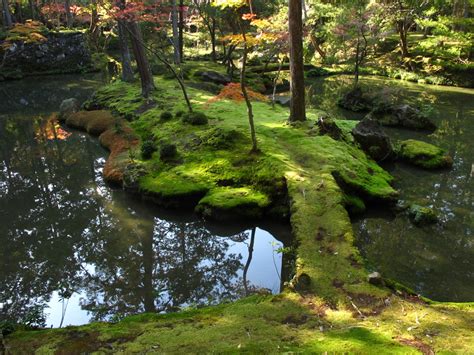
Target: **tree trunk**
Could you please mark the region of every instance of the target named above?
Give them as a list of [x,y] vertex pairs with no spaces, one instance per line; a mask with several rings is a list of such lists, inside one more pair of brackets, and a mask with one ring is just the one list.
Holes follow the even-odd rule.
[[8,28],[12,27],[13,24],[11,15],[9,7],[9,3],[8,0],[2,0],[3,14],[3,22],[5,27]]
[[178,39],[179,45],[179,55],[181,63],[184,59],[184,0],[180,0],[179,5],[179,21],[178,25],[179,33]]
[[241,31],[244,43],[242,63],[240,78],[241,89],[243,94],[244,99],[246,103],[249,123],[250,129],[251,134],[252,146],[251,152],[258,152],[257,142],[255,129],[254,122],[253,108],[247,92],[245,79],[248,50],[247,43],[246,35],[242,25],[241,26]]
[[14,12],[16,20],[16,22],[21,23],[23,23],[23,17],[21,4],[19,2],[15,2],[14,7]]
[[142,38],[141,31],[136,21],[128,22],[128,28],[131,36],[130,36],[132,48],[137,65],[138,70],[140,78],[142,90],[142,97],[148,98],[150,93],[155,89],[153,78],[146,55],[145,49]]
[[177,5],[176,0],[172,0],[172,11],[171,15],[172,19],[173,44],[174,54],[174,63],[176,64],[180,64],[181,60],[180,61],[179,44],[179,39],[178,22],[178,18]]
[[36,20],[36,8],[35,4],[33,0],[28,0],[29,8],[30,6],[31,18],[32,20]]
[[132,82],[134,79],[134,75],[133,70],[131,64],[131,56],[128,44],[127,36],[126,27],[125,23],[121,20],[119,20],[118,23],[119,40],[120,46],[120,51],[122,67],[122,80],[126,82]]
[[70,0],[65,0],[65,4],[66,20],[67,27],[70,28],[72,27],[73,21],[72,14],[70,10]]
[[249,255],[248,256],[246,263],[244,267],[243,276],[243,284],[244,286],[245,296],[249,295],[248,283],[247,278],[248,271],[252,260],[254,248],[254,245],[256,230],[255,226],[252,230],[251,235],[250,242],[248,248]]
[[304,70],[303,53],[303,35],[302,12],[302,4],[301,0],[289,0],[289,24],[290,46],[290,65],[291,87],[290,122],[303,121],[306,119],[305,104]]
[[400,39],[400,46],[403,58],[409,57],[408,45],[407,38],[407,33],[405,21],[401,20],[399,21],[398,22],[397,27]]
[[216,62],[217,60],[216,47],[216,21],[213,17],[210,21],[212,22],[208,25],[208,27],[210,35],[212,52],[211,53],[211,58],[213,62]]

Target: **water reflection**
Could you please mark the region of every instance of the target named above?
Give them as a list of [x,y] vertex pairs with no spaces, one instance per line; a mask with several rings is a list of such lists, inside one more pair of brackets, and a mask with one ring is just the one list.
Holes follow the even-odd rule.
[[[45,120],[10,115],[0,118],[1,159],[0,164],[0,259],[0,301],[3,305],[2,317],[36,326],[76,324],[84,322],[84,310],[93,320],[111,320],[140,312],[168,312],[184,306],[202,306],[236,299],[252,292],[268,289],[272,292],[280,292],[282,255],[276,251],[284,245],[269,233],[255,227],[250,230],[237,226],[216,232],[192,215],[167,214],[132,198],[121,191],[112,190],[103,182],[101,172],[106,152],[99,147],[97,141],[77,132],[65,139],[38,139],[38,135],[49,122]],[[290,233],[285,227],[281,232],[288,237]],[[55,320],[42,313],[55,315]]]
[[[412,226],[407,217],[387,215],[376,211],[354,222],[358,245],[372,267],[380,271],[386,276],[402,282],[424,295],[438,300],[449,301],[474,301],[474,202],[473,196],[474,180],[471,173],[474,160],[474,90],[421,85],[377,78],[367,77],[362,80],[362,84],[370,88],[384,91],[385,95],[391,95],[393,100],[419,105],[434,119],[438,128],[433,134],[392,128],[385,128],[394,139],[418,139],[438,145],[447,150],[454,159],[454,166],[452,170],[446,171],[428,172],[399,163],[393,164],[385,167],[396,177],[395,187],[401,190],[401,199],[435,208],[440,217],[440,224],[418,228]],[[349,85],[345,76],[314,80],[309,91],[314,94],[309,99],[311,104],[319,106],[338,118],[356,119],[364,115],[351,113],[337,107],[334,99]]]

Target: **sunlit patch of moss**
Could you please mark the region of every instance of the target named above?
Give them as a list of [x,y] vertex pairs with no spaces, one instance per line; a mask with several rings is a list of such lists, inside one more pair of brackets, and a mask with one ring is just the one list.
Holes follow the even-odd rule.
[[400,158],[408,162],[426,169],[450,168],[453,164],[453,159],[442,149],[431,144],[425,142],[409,139],[411,140],[406,140],[399,143],[398,154]]

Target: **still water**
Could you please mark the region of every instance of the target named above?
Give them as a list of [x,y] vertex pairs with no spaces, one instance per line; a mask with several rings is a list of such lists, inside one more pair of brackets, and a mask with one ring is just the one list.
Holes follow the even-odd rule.
[[[365,216],[354,221],[353,227],[357,237],[357,244],[368,262],[370,268],[380,271],[385,276],[402,282],[421,294],[439,301],[474,301],[474,105],[474,90],[413,84],[373,77],[366,77],[361,80],[364,86],[382,91],[398,102],[406,102],[423,106],[429,113],[438,128],[433,134],[399,129],[384,128],[393,140],[416,139],[442,146],[454,159],[454,166],[452,170],[429,172],[400,163],[384,166],[396,179],[395,187],[401,191],[401,199],[434,208],[440,219],[438,224],[421,228],[413,226],[405,215],[395,215],[382,211],[371,211]],[[357,119],[364,115],[349,112],[339,108],[334,104],[341,91],[350,84],[351,79],[345,76],[315,80],[309,87],[311,105],[322,108],[338,118]]]
[[50,115],[66,97],[76,97],[84,101],[101,83],[93,76],[63,76],[31,79],[0,84],[0,142],[1,146],[0,165],[0,318],[42,326],[60,326],[83,324],[93,320],[117,320],[127,315],[143,312],[170,312],[180,308],[207,305],[236,299],[252,292],[279,292],[283,281],[288,277],[289,264],[281,249],[292,237],[287,225],[227,225],[223,227],[205,223],[189,212],[166,211],[138,200],[123,191],[110,188],[102,179],[102,170],[107,152],[101,148],[96,140],[84,134],[60,129],[55,135],[51,133]]

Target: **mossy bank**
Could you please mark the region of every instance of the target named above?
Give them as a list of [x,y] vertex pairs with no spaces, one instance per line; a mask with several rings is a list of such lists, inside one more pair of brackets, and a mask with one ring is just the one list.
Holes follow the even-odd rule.
[[[344,123],[339,124],[344,136],[339,140],[319,134],[316,123],[317,112],[309,112],[307,122],[292,126],[287,124],[288,110],[281,107],[272,108],[266,102],[254,102],[256,128],[260,153],[249,154],[251,146],[245,104],[227,101],[208,102],[214,95],[197,89],[189,89],[195,111],[205,112],[209,123],[196,125],[183,121],[181,112],[185,110],[177,83],[156,76],[158,88],[149,101],[140,99],[139,86],[116,82],[99,91],[89,104],[89,108],[110,110],[118,117],[131,118],[130,126],[142,143],[130,144],[121,150],[118,157],[111,156],[108,163],[122,173],[122,183],[149,199],[166,206],[181,206],[183,202],[206,217],[218,219],[235,218],[289,217],[297,243],[297,263],[296,274],[288,290],[278,296],[253,296],[232,304],[165,315],[142,315],[128,318],[116,324],[98,323],[66,329],[16,332],[6,337],[6,346],[11,353],[35,350],[42,353],[113,352],[199,353],[208,352],[258,352],[273,353],[293,351],[312,352],[334,351],[384,353],[412,353],[437,351],[468,352],[474,340],[472,329],[474,310],[473,304],[432,304],[408,293],[370,284],[362,260],[353,243],[354,237],[346,205],[369,204],[382,201],[390,203],[396,200],[397,192],[391,187],[392,177],[355,146]],[[122,134],[123,129],[113,124],[100,136]],[[143,159],[141,146],[146,142],[151,148]],[[163,154],[161,147],[173,145],[172,154]]]

